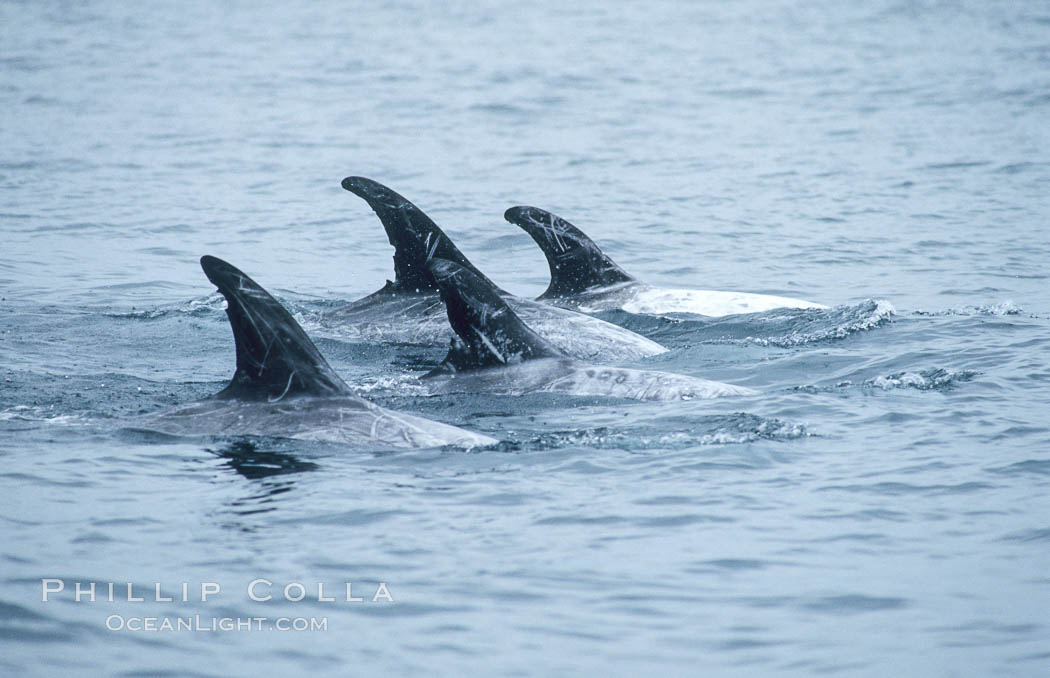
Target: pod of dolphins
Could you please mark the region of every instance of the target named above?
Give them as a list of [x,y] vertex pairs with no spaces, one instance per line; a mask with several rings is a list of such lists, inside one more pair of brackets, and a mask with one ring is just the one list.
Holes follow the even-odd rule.
[[[527,232],[542,250],[550,266],[551,284],[536,300],[521,298],[502,290],[471,263],[440,228],[422,210],[390,188],[364,177],[347,177],[341,186],[365,200],[381,221],[394,250],[394,279],[372,294],[327,313],[321,321],[326,330],[374,340],[451,345],[443,362],[419,381],[428,394],[493,393],[514,395],[543,392],[656,401],[754,395],[748,388],[672,373],[607,366],[600,363],[633,360],[665,352],[666,348],[631,331],[586,314],[600,310],[621,309],[636,313],[686,312],[714,316],[782,308],[826,308],[817,303],[790,298],[735,292],[659,289],[637,280],[612,261],[588,236],[564,219],[535,207],[511,207],[503,216]],[[379,406],[357,395],[330,366],[292,315],[262,287],[232,264],[206,254],[200,262],[205,274],[223,296],[236,347],[236,370],[227,388],[207,398],[140,417],[135,426],[180,435],[263,435],[371,446],[421,448],[448,445],[473,447],[497,444],[491,437]]]

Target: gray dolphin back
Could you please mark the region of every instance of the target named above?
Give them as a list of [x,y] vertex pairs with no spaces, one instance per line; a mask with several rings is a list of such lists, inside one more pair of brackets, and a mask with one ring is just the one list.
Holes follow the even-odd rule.
[[206,275],[227,300],[227,313],[236,343],[236,371],[229,385],[214,397],[250,400],[266,400],[272,402],[291,396],[328,396],[350,394],[350,389],[329,365],[300,326],[286,309],[264,289],[236,267],[216,257],[206,255],[201,258],[201,265]]
[[547,289],[538,299],[543,299],[573,296],[592,290],[635,280],[611,259],[585,234],[569,222],[545,210],[528,206],[518,206],[507,209],[504,215],[505,219],[526,231],[534,240],[543,252],[550,267],[551,281]]
[[487,280],[481,272],[477,270],[448,237],[420,208],[390,188],[366,177],[352,176],[342,180],[342,187],[365,200],[381,221],[391,244],[394,248],[395,285],[399,291],[408,292],[436,290],[437,286],[427,265],[432,258],[437,257],[453,262]]
[[451,325],[457,336],[453,338],[450,350],[442,365],[435,372],[463,371],[505,365],[536,358],[563,357],[562,353],[528,327],[505,302],[494,285],[458,264],[444,259],[434,258],[428,264],[436,282]]

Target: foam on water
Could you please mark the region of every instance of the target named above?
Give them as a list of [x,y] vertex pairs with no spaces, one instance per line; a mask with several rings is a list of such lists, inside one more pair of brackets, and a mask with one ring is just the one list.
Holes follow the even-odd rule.
[[[778,336],[756,337],[746,337],[745,340],[761,345],[771,345],[785,347],[837,340],[845,338],[855,333],[869,331],[879,327],[890,321],[896,310],[893,305],[884,300],[870,300],[857,306],[838,310],[826,319],[809,316],[800,319],[802,323],[783,317],[769,318],[770,321],[788,320],[785,325],[792,326],[789,334]],[[826,326],[811,328],[815,320]]]
[[151,320],[175,316],[205,317],[214,314],[212,312],[226,310],[226,299],[218,293],[185,302],[180,302],[147,309],[139,309],[123,312],[107,314],[113,317],[128,319]]
[[881,376],[867,382],[865,384],[886,390],[897,388],[914,388],[920,390],[942,390],[950,388],[960,383],[972,380],[978,373],[974,371],[965,370],[961,371],[952,371],[941,368],[933,368],[919,372],[903,372],[885,376]]
[[589,447],[643,450],[682,450],[698,446],[752,443],[758,440],[790,440],[811,435],[803,423],[785,421],[775,418],[766,418],[742,412],[725,415],[713,415],[698,417],[690,420],[690,431],[678,430],[661,433],[646,427],[637,427],[627,430],[604,427],[590,429],[555,432],[527,441],[526,445],[555,448],[569,445],[581,445]]
[[1002,302],[977,306],[963,306],[937,311],[915,311],[916,314],[930,316],[957,315],[967,316],[976,315],[1005,316],[1020,315],[1024,313],[1024,310],[1016,305],[1012,300],[1007,300]]

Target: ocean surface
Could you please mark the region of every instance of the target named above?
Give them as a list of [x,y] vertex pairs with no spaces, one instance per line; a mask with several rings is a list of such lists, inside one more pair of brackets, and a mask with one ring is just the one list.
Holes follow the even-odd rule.
[[[1050,667],[1050,7],[1041,2],[553,2],[223,3],[6,2],[0,8],[0,675],[17,676],[485,675],[490,676],[1046,676]],[[832,308],[716,318],[601,314],[670,348],[669,353],[630,364],[745,385],[759,396],[661,404],[555,395],[425,397],[415,379],[442,359],[445,346],[380,344],[323,334],[322,313],[378,289],[392,274],[392,249],[371,209],[339,185],[345,175],[371,176],[405,195],[433,217],[482,271],[511,292],[534,297],[548,284],[546,261],[528,236],[501,218],[507,206],[533,203],[586,230],[623,268],[653,285],[779,294],[822,302]],[[176,438],[134,429],[132,417],[218,392],[233,373],[233,342],[221,300],[196,263],[203,253],[231,260],[289,306],[348,384],[376,403],[478,431],[502,441],[488,449],[366,450],[272,438]],[[278,618],[316,628],[271,631]],[[207,630],[260,617],[259,627]]]

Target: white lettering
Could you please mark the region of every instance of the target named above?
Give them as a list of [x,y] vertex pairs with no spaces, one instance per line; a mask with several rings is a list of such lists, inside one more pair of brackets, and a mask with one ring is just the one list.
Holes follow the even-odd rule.
[[79,603],[81,595],[87,595],[90,602],[95,602],[95,581],[91,581],[91,585],[85,589],[79,580],[75,587],[74,599]]
[[161,585],[158,581],[155,585],[155,589],[156,593],[155,598],[156,602],[173,602],[174,599],[171,597],[162,597],[161,592]]
[[254,591],[254,587],[258,584],[265,584],[268,588],[273,585],[271,581],[264,579],[256,579],[248,584],[248,595],[250,599],[256,602],[265,602],[272,599],[272,595],[268,593],[263,597],[257,596]]
[[82,587],[82,583],[78,581],[75,584],[75,601],[79,603],[81,600],[82,595],[89,595],[89,602],[95,602],[95,582],[91,582],[89,587],[85,588]]
[[[284,595],[285,599],[291,602],[297,602],[303,600],[306,595],[306,590],[302,583],[295,582],[287,584],[284,588]],[[290,591],[294,589],[298,591],[298,597],[293,597]]]
[[[65,585],[63,580],[59,579],[42,579],[42,602],[49,602],[48,595],[51,593],[58,593],[64,590]],[[57,588],[52,587],[54,584],[58,584]]]
[[386,583],[380,582],[376,592],[371,601],[376,603],[379,598],[385,598],[389,602],[394,602],[394,600],[389,592]]
[[201,582],[201,602],[206,602],[209,595],[214,595],[220,592],[221,588],[218,583],[210,582]]

